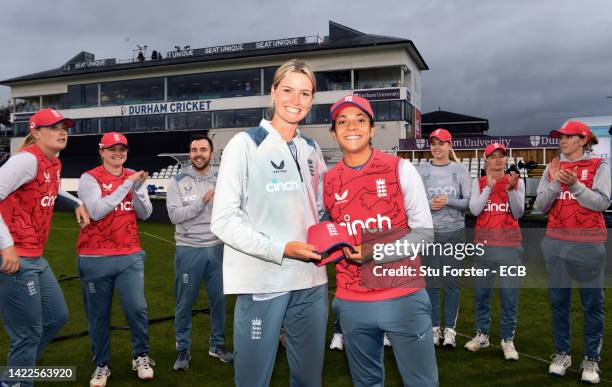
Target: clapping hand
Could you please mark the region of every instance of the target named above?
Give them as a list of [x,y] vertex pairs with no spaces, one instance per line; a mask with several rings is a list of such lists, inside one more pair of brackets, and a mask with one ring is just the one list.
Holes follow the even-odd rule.
[[512,171],[509,174],[509,182],[507,190],[510,191],[514,190],[516,187],[518,182],[519,176],[516,172]]
[[569,187],[573,186],[577,181],[577,171],[578,167],[576,166],[572,169],[574,170],[563,169],[559,170],[558,175],[558,179],[560,183],[564,184]]

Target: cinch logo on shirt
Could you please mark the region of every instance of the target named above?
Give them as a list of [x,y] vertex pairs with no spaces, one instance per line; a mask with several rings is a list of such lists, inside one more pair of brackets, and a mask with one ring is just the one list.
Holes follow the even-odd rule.
[[119,204],[115,209],[115,211],[133,211],[133,202],[131,201],[120,202]]
[[342,226],[346,227],[350,236],[356,235],[359,231],[357,228],[359,225],[361,230],[366,231],[370,233],[375,233],[384,229],[391,229],[392,227],[390,218],[386,216],[381,216],[380,214],[376,214],[376,218],[368,218],[364,220],[356,219],[352,221],[349,215],[345,215],[344,218],[345,222],[338,223]]
[[265,187],[267,192],[272,193],[277,192],[296,191],[300,189],[300,185],[297,181],[281,182],[276,179],[273,179],[271,183],[268,183]]
[[197,199],[197,195],[195,194],[193,195],[188,195],[183,197],[183,201],[195,201]]
[[427,191],[429,195],[440,195],[453,196],[457,196],[458,194],[457,189],[453,187],[429,187]]
[[55,201],[57,197],[57,195],[47,195],[49,196],[44,196],[41,200],[41,206],[44,207],[50,207],[54,206]]
[[489,200],[486,205],[484,209],[484,211],[491,212],[510,212],[510,208],[509,203],[493,203]]
[[563,200],[576,200],[575,196],[569,191],[567,191],[561,190],[558,196],[558,199]]

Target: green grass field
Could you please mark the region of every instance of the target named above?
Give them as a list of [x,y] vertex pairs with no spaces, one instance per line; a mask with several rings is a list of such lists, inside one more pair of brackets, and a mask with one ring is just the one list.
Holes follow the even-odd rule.
[[[540,359],[548,359],[553,350],[550,322],[550,309],[546,289],[521,289],[519,320],[515,342],[521,357],[517,363],[504,361],[499,345],[498,327],[499,305],[498,297],[494,297],[492,342],[496,347],[471,353],[463,349],[467,336],[458,336],[458,348],[454,350],[436,349],[441,386],[515,386],[560,385],[567,386],[579,384],[579,374],[570,371],[564,378],[554,378],[547,375],[547,364]],[[131,369],[130,331],[119,330],[112,333],[112,352],[110,386],[135,386],[148,384],[158,386],[233,386],[233,367],[208,356],[209,315],[197,314],[194,318],[193,346],[191,368],[186,372],[172,371],[175,354],[174,333],[172,320],[150,326],[151,356],[157,363],[154,380],[147,383],[139,381]],[[150,320],[174,315],[173,283],[174,229],[170,224],[149,222],[140,224],[141,238],[148,256],[145,267],[147,300]],[[77,275],[74,246],[77,234],[77,225],[70,213],[55,213],[52,230],[45,254],[57,277]],[[39,365],[54,365],[77,366],[77,384],[40,382],[36,385],[87,385],[93,370],[88,336],[50,343]],[[78,279],[60,283],[69,307],[70,317],[60,336],[87,330]],[[327,350],[325,355],[324,386],[350,386],[351,382],[345,353]],[[472,289],[464,289],[462,293],[457,331],[463,335],[472,335],[474,328]],[[578,297],[575,291],[572,316],[574,344],[572,369],[577,370],[582,358],[582,315]],[[612,381],[612,324],[608,316],[604,337],[608,339],[602,350],[602,379]],[[272,380],[272,386],[287,386],[290,377],[284,351],[280,348]],[[386,349],[386,386],[402,386],[391,349]],[[232,348],[232,319],[235,297],[228,296],[227,347]],[[0,364],[5,364],[8,350],[8,339],[3,329],[0,335]],[[117,300],[113,308],[113,326],[124,326],[125,322]],[[204,288],[195,308],[208,308]],[[612,310],[612,298],[609,291],[606,295],[606,310]],[[330,267],[330,290],[334,291],[333,269]],[[328,336],[332,333],[333,316],[330,312]]]

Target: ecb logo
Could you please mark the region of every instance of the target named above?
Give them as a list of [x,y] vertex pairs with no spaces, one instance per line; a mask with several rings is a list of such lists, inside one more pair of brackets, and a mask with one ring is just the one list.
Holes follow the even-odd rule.
[[417,139],[416,138],[415,143],[418,149],[423,149],[425,147],[426,143],[426,139]]
[[534,135],[536,136],[531,136],[529,137],[531,145],[535,147],[537,147],[541,142],[541,136]]

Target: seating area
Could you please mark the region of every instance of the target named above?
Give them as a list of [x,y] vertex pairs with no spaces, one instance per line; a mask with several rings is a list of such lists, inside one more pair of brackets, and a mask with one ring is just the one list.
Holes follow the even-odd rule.
[[180,170],[180,164],[176,164],[170,165],[161,169],[160,171],[157,171],[152,174],[151,178],[156,179],[168,179],[178,174]]
[[[480,170],[484,168],[485,162],[484,158],[476,159],[478,158],[463,158],[459,161],[467,168],[470,173],[470,177],[473,178],[480,176]],[[507,162],[507,166],[514,164],[518,164],[520,161],[525,162],[522,157],[513,158],[515,157],[508,157]],[[415,159],[411,160],[414,166],[428,162],[428,159],[422,158],[424,159]],[[524,169],[520,171],[520,177],[527,177],[527,171]]]

